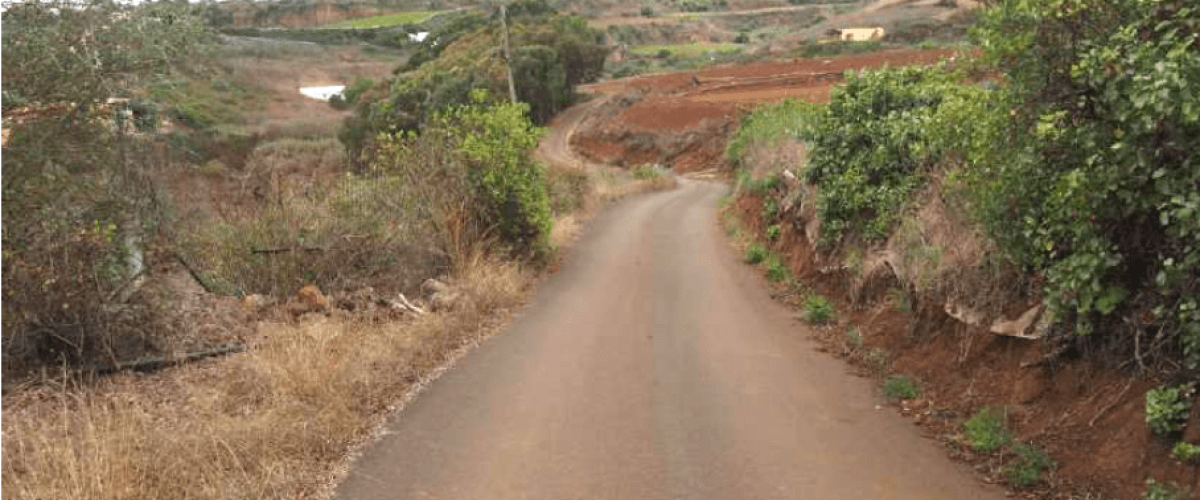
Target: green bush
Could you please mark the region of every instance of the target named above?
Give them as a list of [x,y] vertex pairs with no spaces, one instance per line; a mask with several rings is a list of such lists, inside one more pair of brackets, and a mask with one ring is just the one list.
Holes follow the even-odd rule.
[[749,264],[757,264],[763,262],[766,258],[768,254],[767,250],[759,243],[753,243],[746,249],[745,262]]
[[1001,411],[992,407],[983,407],[973,416],[964,423],[966,441],[974,450],[982,452],[993,452],[1006,445],[1012,440],[1005,423],[1005,417]]
[[832,320],[835,315],[834,305],[827,299],[819,294],[813,293],[806,297],[803,303],[803,307],[805,318],[809,323],[816,324],[823,324]]
[[1178,486],[1174,484],[1159,483],[1151,478],[1146,481],[1146,488],[1141,498],[1144,500],[1184,500],[1189,497],[1189,493],[1187,489]]
[[763,219],[768,222],[774,220],[778,214],[778,201],[773,197],[767,196],[763,202]]
[[1011,485],[1017,488],[1025,488],[1037,482],[1040,478],[1043,471],[1054,466],[1053,460],[1042,450],[1030,444],[1016,444],[1011,449],[1017,457],[1005,466],[1004,473],[1006,478]]
[[[998,114],[1004,121],[975,135],[990,145],[968,156],[974,203],[990,234],[1020,263],[1045,274],[1047,302],[1058,319],[1074,321],[1078,334],[1091,333],[1097,320],[1128,306],[1131,297],[1144,297],[1154,303],[1155,332],[1178,340],[1179,352],[1192,368],[1200,362],[1200,189],[1200,161],[1195,153],[1200,144],[1200,51],[1196,50],[1195,4],[1117,0],[1049,5],[1041,2],[999,2],[981,13],[976,35],[988,61],[1006,72],[1007,87],[994,99],[1008,108]],[[982,123],[991,123],[998,115],[975,113]]]
[[1200,445],[1189,443],[1185,441],[1180,441],[1175,444],[1172,449],[1172,455],[1179,460],[1191,464],[1195,464],[1200,461]]
[[545,167],[532,158],[531,153],[544,131],[528,119],[529,105],[520,102],[485,105],[488,99],[487,91],[472,91],[473,105],[452,107],[435,119],[433,128],[446,131],[468,163],[469,177],[475,186],[482,220],[494,221],[501,236],[518,250],[537,256],[547,255],[552,222],[551,212],[545,177]]
[[634,168],[631,171],[632,176],[636,179],[645,180],[653,179],[663,174],[656,165],[645,164]]
[[942,157],[929,129],[941,104],[966,92],[941,69],[910,67],[863,72],[860,76],[849,76],[846,85],[833,90],[830,104],[821,112],[810,115],[808,125],[799,129],[799,133],[811,150],[804,178],[820,187],[817,208],[825,240],[834,242],[846,232],[857,232],[872,240],[882,239],[913,191],[925,183],[927,168]]
[[1148,427],[1155,433],[1161,436],[1166,436],[1181,430],[1186,423],[1192,402],[1191,397],[1194,391],[1194,387],[1191,383],[1177,386],[1162,386],[1148,391],[1145,396],[1145,417]]
[[653,8],[649,6],[645,6],[640,9],[640,14],[644,17],[652,17],[656,14]]
[[845,332],[845,340],[847,345],[856,350],[863,348],[863,339],[861,334],[854,325],[848,325]]
[[787,266],[783,263],[777,255],[771,254],[767,260],[767,277],[769,282],[774,283],[780,283],[786,281],[790,276],[790,271]]
[[884,392],[887,397],[895,399],[913,399],[918,397],[922,394],[920,387],[915,381],[908,377],[903,375],[892,375],[885,379],[884,384]]
[[769,239],[774,240],[778,238],[781,230],[779,224],[773,224],[768,226],[766,230],[766,237]]
[[[822,106],[791,99],[777,103],[761,105],[748,115],[742,119],[737,130],[726,146],[726,157],[733,165],[744,167],[743,160],[746,154],[751,151],[774,148],[786,139],[798,139],[801,127],[806,126],[812,115],[819,112]],[[747,183],[741,183],[743,187],[748,189]],[[745,179],[749,180],[748,172]]]

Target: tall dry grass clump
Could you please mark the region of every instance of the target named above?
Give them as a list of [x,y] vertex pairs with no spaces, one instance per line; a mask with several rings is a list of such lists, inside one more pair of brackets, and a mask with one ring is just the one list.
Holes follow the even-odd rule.
[[165,499],[304,498],[319,496],[332,476],[332,465],[367,435],[394,402],[458,348],[475,341],[483,329],[519,303],[531,280],[529,273],[517,265],[477,253],[464,260],[450,284],[461,296],[452,310],[420,316],[405,322],[366,324],[336,314],[300,324],[260,323],[261,342],[242,356],[144,377],[122,375],[94,384],[35,388],[4,397],[4,422],[2,483],[6,499]]

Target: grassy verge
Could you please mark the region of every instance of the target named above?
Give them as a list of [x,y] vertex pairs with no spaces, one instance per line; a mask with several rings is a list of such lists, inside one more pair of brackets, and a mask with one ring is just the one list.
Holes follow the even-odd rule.
[[413,11],[411,12],[403,12],[370,17],[348,20],[322,26],[320,28],[341,29],[370,29],[420,23],[447,11]]
[[709,53],[736,53],[742,51],[743,45],[731,43],[694,43],[692,44],[654,45],[656,44],[631,46],[629,50],[636,54],[650,56],[666,54],[678,57],[695,57]]
[[516,265],[476,256],[460,268],[450,283],[470,298],[450,312],[429,314],[398,323],[367,324],[336,316],[301,323],[261,323],[262,341],[244,355],[144,377],[118,376],[90,385],[45,386],[4,396],[3,404],[4,432],[3,490],[13,498],[66,499],[171,498],[198,499],[319,497],[337,462],[379,424],[391,405],[461,346],[471,344],[498,316],[498,312],[518,304],[532,276]]

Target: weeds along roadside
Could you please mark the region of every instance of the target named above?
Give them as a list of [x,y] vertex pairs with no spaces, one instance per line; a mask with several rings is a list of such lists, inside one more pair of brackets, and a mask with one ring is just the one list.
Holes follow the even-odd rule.
[[[475,194],[470,169],[486,167],[454,146],[463,129],[502,120],[504,137],[475,137],[501,147],[526,125],[531,141],[538,137],[515,107],[481,105],[418,137],[400,137],[383,145],[386,155],[366,174],[313,176],[311,170],[331,170],[344,159],[330,140],[283,139],[256,145],[234,186],[246,196],[227,200],[218,217],[197,220],[181,235],[181,248],[208,287],[219,293],[275,296],[282,302],[304,283],[318,283],[331,294],[370,285],[382,293],[413,290],[424,278],[439,276],[457,295],[454,306],[396,321],[377,321],[336,308],[329,315],[307,314],[298,321],[266,311],[246,353],[146,375],[126,373],[96,380],[67,377],[6,393],[3,408],[5,418],[3,488],[15,498],[143,498],[320,497],[346,453],[369,437],[392,407],[456,354],[497,329],[528,295],[537,277],[538,262],[569,243],[573,229],[605,200],[641,191],[673,187],[673,177],[657,168],[591,173],[554,167],[531,177],[537,184],[510,188],[540,190],[541,194],[511,196],[545,205],[517,213],[554,216],[556,229],[544,234],[530,232],[546,226],[516,221],[512,234],[485,221],[494,216]],[[496,168],[538,168],[525,154],[502,159]],[[231,167],[209,165],[202,176],[233,177]]]
[[[1158,495],[1171,482],[1193,482],[1198,433],[1187,417],[1193,404],[1200,329],[1194,301],[1198,267],[1179,263],[1197,261],[1193,193],[1175,193],[1175,187],[1195,184],[1193,140],[1174,133],[1197,128],[1196,100],[1185,89],[1196,85],[1195,72],[1175,70],[1200,66],[1192,35],[1181,38],[1171,28],[1193,14],[1190,10],[1158,11],[1135,2],[1120,1],[1105,5],[1116,17],[1102,19],[1078,10],[1041,18],[1040,6],[1004,4],[982,10],[978,35],[984,42],[983,59],[960,56],[959,66],[863,72],[835,91],[829,105],[812,111],[780,104],[748,118],[730,145],[731,161],[745,161],[734,205],[757,241],[789,240],[790,249],[770,244],[747,259],[769,262],[769,252],[791,253],[801,271],[824,283],[848,310],[880,306],[870,313],[910,315],[907,326],[881,339],[907,366],[924,371],[967,416],[981,403],[1010,408],[1023,418],[1004,423],[1023,438],[1037,437],[1046,450],[1022,443],[967,448],[1022,465],[1001,474],[1013,486],[1044,494],[1083,477],[1121,498]],[[1118,16],[1144,27],[1145,48],[1113,74],[1113,55],[1141,41],[1114,36]],[[751,158],[775,137],[791,139],[803,160],[774,165]],[[871,355],[871,365],[890,366],[892,360],[862,349],[864,332],[846,332],[842,349]],[[1071,394],[1067,374],[1078,371],[1105,376]],[[1097,452],[1118,439],[1127,450],[1101,459]],[[974,371],[984,361],[997,372],[984,379]],[[914,352],[940,355],[936,369]],[[1037,392],[1024,393],[1015,380],[1032,381]],[[1110,476],[1091,476],[1090,467],[1108,467]],[[1012,32],[1039,33],[1020,40],[1005,38]],[[908,392],[904,383],[892,381],[892,393]],[[1121,97],[1093,90],[1122,88]],[[1064,95],[1088,95],[1076,103]],[[1087,406],[1103,396],[1099,410]],[[1061,38],[1080,42],[1065,47]],[[1049,474],[1058,459],[1062,469]]]

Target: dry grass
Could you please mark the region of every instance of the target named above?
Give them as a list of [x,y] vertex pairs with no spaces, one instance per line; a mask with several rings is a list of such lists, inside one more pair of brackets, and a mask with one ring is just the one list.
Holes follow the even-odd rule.
[[6,499],[159,499],[314,498],[326,491],[338,462],[357,444],[363,442],[392,405],[461,347],[477,340],[480,332],[520,301],[532,278],[518,266],[475,255],[464,262],[450,283],[465,296],[451,312],[424,315],[405,322],[368,325],[340,315],[312,317],[298,323],[260,323],[258,343],[246,354],[146,376],[121,375],[90,384],[49,385],[10,393],[3,400],[4,427],[2,484]]

